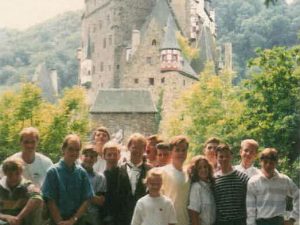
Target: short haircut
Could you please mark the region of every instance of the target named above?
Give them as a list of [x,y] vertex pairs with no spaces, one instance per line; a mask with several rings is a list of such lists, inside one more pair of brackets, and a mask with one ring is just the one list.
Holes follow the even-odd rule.
[[200,178],[199,177],[199,165],[201,161],[204,161],[208,166],[208,177],[210,182],[214,182],[214,172],[213,167],[205,156],[201,155],[197,155],[192,158],[188,171],[189,171],[189,175],[192,183],[197,182],[198,182]]
[[162,170],[159,168],[154,168],[150,169],[147,173],[145,180],[144,178],[144,183],[147,183],[148,180],[153,177],[160,177],[162,180]]
[[20,143],[23,139],[24,135],[27,135],[32,134],[37,140],[38,142],[39,140],[39,132],[37,128],[33,127],[25,127],[27,128],[23,128],[19,134],[20,138]]
[[242,141],[241,144],[241,149],[245,144],[249,144],[255,147],[257,152],[257,149],[258,151],[259,146],[258,142],[253,139],[246,139]]
[[187,150],[189,146],[189,142],[187,137],[183,135],[177,135],[179,136],[175,136],[171,138],[170,143],[170,150],[172,151],[174,147],[181,143],[185,143],[187,146]]
[[79,142],[80,148],[81,150],[82,144],[80,138],[77,134],[70,134],[66,136],[63,141],[62,148],[61,148],[63,152],[66,148],[67,148],[70,140],[77,140]]
[[98,155],[98,154],[96,150],[94,145],[92,144],[88,144],[84,146],[82,150],[82,155],[84,155],[88,153],[89,152],[96,154],[94,155]]
[[152,135],[148,137],[147,138],[148,143],[153,143],[155,146],[159,143],[163,142],[162,138],[161,140],[160,137],[157,135]]
[[168,143],[160,142],[162,143],[158,143],[156,146],[156,149],[162,151],[171,151],[170,146]]
[[221,140],[215,137],[210,137],[212,138],[207,139],[205,143],[204,142],[204,147],[205,149],[207,145],[211,143],[217,143],[215,144],[219,145],[221,141],[219,141]]
[[139,142],[143,144],[145,148],[147,143],[147,142],[146,138],[141,134],[139,133],[136,133],[132,134],[129,138],[127,146],[129,148],[131,145],[133,141]]
[[3,162],[2,169],[4,174],[7,175],[9,172],[22,171],[24,170],[24,164],[23,160],[16,158],[12,159],[8,159]]
[[120,154],[121,150],[121,146],[117,143],[113,141],[110,141],[106,143],[105,144],[103,147],[103,155],[105,155],[107,150],[110,149],[116,149],[119,154]]
[[265,148],[260,154],[260,159],[261,161],[265,160],[269,160],[277,162],[278,160],[278,151],[274,148]]
[[233,153],[229,145],[227,144],[219,144],[216,149],[216,152],[217,154],[221,152],[230,152],[232,155]]
[[107,134],[109,140],[110,140],[110,136],[109,132],[107,128],[103,126],[96,128],[94,132],[93,133],[92,140],[96,139],[95,138],[96,132],[102,132]]

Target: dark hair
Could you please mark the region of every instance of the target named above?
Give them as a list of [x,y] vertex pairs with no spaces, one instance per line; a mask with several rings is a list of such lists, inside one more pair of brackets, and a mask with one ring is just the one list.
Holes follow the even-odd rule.
[[109,140],[110,140],[110,136],[109,132],[107,128],[103,126],[96,128],[94,132],[93,131],[92,140],[96,139],[95,138],[95,136],[97,132],[102,132],[107,134]]
[[69,140],[73,139],[78,141],[80,146],[80,150],[82,146],[82,144],[79,136],[75,134],[70,134],[66,136],[63,141],[62,148],[61,148],[63,152],[68,146],[69,142]]
[[158,150],[168,151],[172,150],[170,149],[170,145],[168,143],[160,142],[162,143],[158,143],[156,146],[157,151]]
[[211,183],[214,183],[214,172],[213,167],[210,163],[205,156],[199,155],[194,157],[193,157],[191,161],[190,165],[188,168],[189,177],[190,177],[192,183],[197,182],[198,182],[200,178],[199,179],[199,174],[198,169],[199,171],[199,165],[201,161],[205,161],[203,162],[207,163],[209,172],[208,174],[208,178]]
[[278,151],[274,148],[265,148],[260,154],[260,158],[261,162],[263,160],[269,160],[277,162],[278,160]]
[[219,144],[216,149],[217,154],[220,152],[226,152],[227,151],[231,153],[232,154],[233,154],[232,150],[231,150],[229,145],[227,144]]
[[163,142],[163,140],[158,137],[160,136],[156,135],[152,135],[146,138],[148,143],[154,143],[152,144],[157,145],[159,143]]
[[99,155],[98,154],[96,150],[94,145],[92,144],[87,144],[87,146],[86,144],[82,150],[82,155],[84,155],[89,152],[91,152],[95,154],[95,155]]
[[7,175],[8,172],[14,172],[19,170],[23,171],[24,167],[24,163],[23,160],[16,158],[12,159],[8,159],[3,162],[2,169],[4,174]]
[[171,151],[172,151],[174,147],[181,143],[185,143],[187,146],[187,150],[189,146],[189,142],[186,136],[182,135],[177,135],[179,136],[175,136],[171,138],[170,143],[170,147]]
[[220,139],[219,139],[215,137],[212,137],[207,140],[206,141],[204,145],[204,148],[206,148],[206,146],[210,143],[216,143],[218,146],[220,143]]

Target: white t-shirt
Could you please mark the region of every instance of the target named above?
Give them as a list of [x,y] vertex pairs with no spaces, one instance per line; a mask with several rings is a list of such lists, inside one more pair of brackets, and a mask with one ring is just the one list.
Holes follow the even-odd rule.
[[[30,164],[25,163],[24,161],[24,166],[23,177],[29,180],[31,180],[34,185],[39,188],[41,187],[45,178],[48,168],[52,166],[53,165],[52,160],[40,153],[36,152],[34,161]],[[19,152],[7,158],[9,159],[18,158],[18,159],[22,159],[21,152]],[[2,165],[1,168],[1,173],[3,173],[2,169]]]
[[210,184],[202,181],[200,181],[192,184],[190,192],[188,209],[190,209],[199,213],[199,221],[201,225],[213,225],[216,219],[216,207],[215,202],[211,188]]
[[140,199],[138,201],[135,208],[132,220],[131,225],[161,225],[176,224],[177,222],[175,211],[175,210],[172,203],[170,199],[162,195],[158,197],[152,197],[148,194]]
[[234,170],[235,169],[246,174],[246,176],[247,174],[249,178],[253,176],[258,174],[259,173],[259,169],[258,169],[255,167],[253,165],[246,169],[247,168],[244,168],[241,164],[239,165],[234,166]]
[[176,225],[188,225],[189,223],[189,218],[187,208],[189,195],[190,183],[188,176],[186,172],[177,170],[172,164],[170,164],[163,167],[161,167],[162,171],[163,183],[162,188],[161,190],[163,194],[172,200],[176,212],[178,224]]
[[97,161],[93,166],[93,168],[94,172],[103,174],[106,168],[106,160],[105,160],[100,156],[98,156]]

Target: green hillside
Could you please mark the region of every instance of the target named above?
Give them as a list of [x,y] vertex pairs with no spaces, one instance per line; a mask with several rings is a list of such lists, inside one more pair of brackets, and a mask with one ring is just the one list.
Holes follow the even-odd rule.
[[45,62],[49,68],[53,68],[57,70],[61,87],[71,86],[77,82],[78,64],[76,57],[76,50],[80,45],[80,34],[81,16],[82,12],[78,11],[76,12],[68,12],[57,17],[23,31],[19,31],[7,29],[0,29],[0,84],[2,85],[9,86],[24,80],[30,80],[38,64]]

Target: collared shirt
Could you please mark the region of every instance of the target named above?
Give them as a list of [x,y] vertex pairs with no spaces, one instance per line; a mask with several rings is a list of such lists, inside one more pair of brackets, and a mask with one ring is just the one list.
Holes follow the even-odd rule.
[[137,183],[139,179],[141,172],[141,165],[144,163],[142,162],[137,165],[135,165],[131,162],[127,162],[129,163],[126,163],[126,168],[128,176],[130,181],[132,193],[134,195],[136,188]]
[[61,216],[65,219],[67,219],[74,215],[83,202],[93,197],[94,193],[90,182],[87,173],[80,165],[76,164],[71,168],[66,165],[63,159],[62,159],[48,170],[45,181],[42,187],[43,196],[46,201],[49,199],[54,200],[60,212]]
[[244,173],[247,175],[248,175],[249,178],[259,173],[259,169],[258,169],[252,165],[248,168],[247,169],[243,167],[243,165],[241,164],[239,165],[237,165],[234,167],[235,169]]
[[190,192],[188,209],[192,210],[199,213],[199,221],[201,225],[213,225],[216,219],[216,208],[212,190],[211,188],[211,184],[203,181],[199,181],[192,184]]
[[247,225],[256,225],[256,219],[265,219],[274,217],[279,216],[284,216],[286,207],[286,197],[289,196],[293,198],[293,210],[291,213],[290,217],[295,219],[299,219],[299,190],[295,183],[287,176],[276,171],[272,178],[267,178],[260,170],[258,175],[254,176],[250,179],[248,184],[247,199]]
[[17,216],[26,205],[26,204],[29,199],[38,199],[42,200],[42,199],[38,190],[32,182],[23,178],[22,179],[20,183],[14,189],[10,189],[7,185],[6,181],[7,177],[5,175],[0,181],[0,213]]

